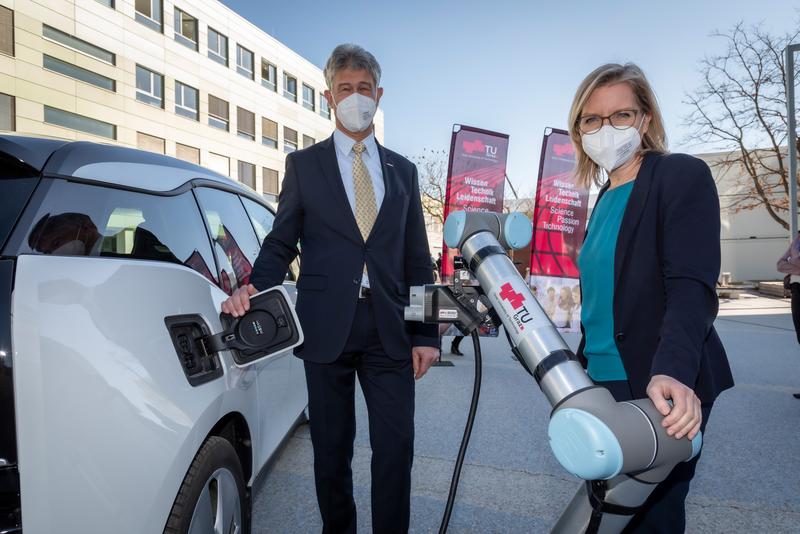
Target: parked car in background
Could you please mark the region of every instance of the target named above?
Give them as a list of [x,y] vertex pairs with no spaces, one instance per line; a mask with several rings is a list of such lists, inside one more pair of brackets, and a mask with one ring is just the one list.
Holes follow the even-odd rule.
[[[220,304],[236,287],[247,282],[262,241],[272,226],[274,213],[258,194],[236,182],[201,167],[166,156],[118,146],[0,135],[0,532],[63,533],[244,532],[248,526],[251,485],[303,414],[307,403],[303,364],[288,351],[249,361],[235,363],[230,351],[210,352],[203,337],[222,331]],[[294,295],[293,281],[287,280],[286,289]]]

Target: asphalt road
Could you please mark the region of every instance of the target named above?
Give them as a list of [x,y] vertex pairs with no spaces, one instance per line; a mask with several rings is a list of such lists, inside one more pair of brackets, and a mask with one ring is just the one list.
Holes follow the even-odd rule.
[[[724,393],[714,406],[706,432],[705,446],[687,503],[688,533],[800,533],[800,402],[790,395],[800,389],[800,352],[786,301],[753,297],[723,303],[716,325],[731,360],[737,387]],[[483,351],[484,367],[481,399],[449,532],[456,533],[547,533],[581,482],[565,472],[555,460],[545,439],[549,406],[531,377],[511,358],[504,338],[484,340]],[[434,367],[417,385],[415,458],[412,487],[411,532],[437,532],[471,395],[474,361],[470,342],[461,344],[466,357],[444,357],[454,362],[454,367]],[[311,445],[306,425],[297,429],[254,494],[254,533],[315,533],[322,529],[314,495]],[[353,465],[355,494],[359,513],[359,532],[370,532],[369,464],[370,456],[365,405],[360,395],[357,401],[358,431]],[[570,335],[568,342],[573,346],[577,340]]]

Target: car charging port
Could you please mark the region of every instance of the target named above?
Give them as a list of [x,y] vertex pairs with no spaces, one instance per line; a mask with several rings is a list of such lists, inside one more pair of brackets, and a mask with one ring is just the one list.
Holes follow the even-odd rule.
[[198,315],[182,315],[165,318],[165,322],[169,331],[181,365],[189,382],[193,386],[197,386],[221,376],[223,372],[218,355],[209,349],[207,345],[210,332],[203,318]]
[[223,375],[219,352],[229,351],[236,365],[245,366],[264,358],[293,349],[303,342],[303,334],[288,294],[282,286],[275,286],[250,297],[250,310],[238,318],[224,313],[219,316],[223,332],[212,334],[205,320],[199,315],[181,315],[166,317],[165,322],[180,362],[190,384],[196,386]]

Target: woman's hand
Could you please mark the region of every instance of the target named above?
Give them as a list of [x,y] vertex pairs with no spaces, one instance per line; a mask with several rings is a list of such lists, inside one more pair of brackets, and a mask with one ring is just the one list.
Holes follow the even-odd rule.
[[[677,380],[665,375],[654,375],[647,387],[647,394],[661,414],[665,416],[661,425],[667,429],[667,434],[679,439],[685,436],[692,440],[700,430],[702,419],[701,404],[699,398],[695,395],[693,390]],[[667,401],[672,399],[672,407]]]

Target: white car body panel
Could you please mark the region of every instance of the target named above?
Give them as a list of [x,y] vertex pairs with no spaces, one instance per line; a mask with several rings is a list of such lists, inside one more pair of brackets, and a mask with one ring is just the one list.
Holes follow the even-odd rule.
[[248,423],[253,445],[253,480],[307,404],[303,363],[288,350],[244,367],[237,367],[228,351],[220,354],[224,376],[193,388],[186,379],[163,319],[168,315],[201,314],[213,333],[221,330],[218,311],[226,295],[198,273],[184,266],[150,261],[81,257],[19,256],[12,305],[12,333],[14,341],[14,383],[23,523],[25,534],[61,532],[101,533],[118,532],[161,533],[180,485],[195,454],[213,427],[227,414],[238,411]]

